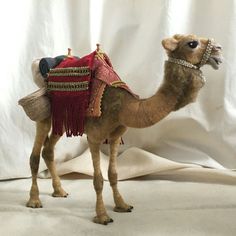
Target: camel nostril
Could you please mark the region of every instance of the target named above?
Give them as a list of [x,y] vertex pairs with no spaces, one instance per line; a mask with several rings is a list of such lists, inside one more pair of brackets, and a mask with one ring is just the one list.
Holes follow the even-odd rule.
[[218,50],[222,50],[222,46],[220,45],[215,45],[215,49]]

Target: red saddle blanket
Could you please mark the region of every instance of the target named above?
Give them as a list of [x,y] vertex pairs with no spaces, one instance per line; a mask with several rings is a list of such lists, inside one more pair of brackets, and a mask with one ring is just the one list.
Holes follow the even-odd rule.
[[135,96],[125,83],[121,81],[119,77],[113,69],[111,62],[107,55],[96,51],[80,59],[69,57],[65,59],[55,68],[49,71],[47,87],[51,102],[52,120],[52,130],[54,134],[62,135],[65,129],[67,137],[82,135],[84,132],[84,123],[87,116],[99,117],[101,114],[101,104],[102,96],[106,86],[120,87],[126,90]]

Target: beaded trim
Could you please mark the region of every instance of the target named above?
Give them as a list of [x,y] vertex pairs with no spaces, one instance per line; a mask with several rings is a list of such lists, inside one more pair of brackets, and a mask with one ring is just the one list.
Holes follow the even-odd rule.
[[48,72],[48,76],[85,76],[90,75],[90,68],[86,66],[82,67],[74,67],[60,68],[50,69],[49,74]]
[[89,88],[89,83],[88,81],[78,82],[51,82],[49,81],[47,85],[47,89],[50,91],[81,91],[88,90]]
[[170,57],[168,58],[168,62],[169,62],[181,65],[192,69],[198,69],[198,67],[186,61],[181,59],[178,59]]
[[199,65],[199,67],[203,66],[208,60],[211,54],[213,48],[213,44],[211,39],[209,39],[208,42],[208,44],[206,49],[204,53],[201,61]]
[[199,71],[199,75],[203,83],[205,84],[206,80],[202,72],[199,67],[196,66],[184,60],[173,58],[168,58],[168,62],[174,63],[180,65],[184,66],[191,69],[195,69],[195,70]]

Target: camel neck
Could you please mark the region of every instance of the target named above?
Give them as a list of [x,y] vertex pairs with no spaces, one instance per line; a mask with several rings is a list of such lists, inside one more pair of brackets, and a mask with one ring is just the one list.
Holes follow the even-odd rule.
[[128,127],[141,128],[147,127],[153,125],[161,120],[167,116],[170,112],[175,111],[193,101],[197,94],[199,90],[204,84],[200,78],[200,71],[198,70],[188,68],[174,63],[166,62],[165,64],[164,79],[162,84],[158,90],[155,95],[147,99],[135,100],[123,102],[124,106],[121,112],[122,113],[121,118],[122,123]]

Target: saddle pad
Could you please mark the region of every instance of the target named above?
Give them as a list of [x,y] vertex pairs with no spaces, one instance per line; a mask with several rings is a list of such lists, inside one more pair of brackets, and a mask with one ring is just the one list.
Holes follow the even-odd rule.
[[95,53],[94,52],[80,59],[72,57],[68,57],[61,62],[58,66],[50,70],[48,76],[48,82],[47,87],[51,101],[52,121],[52,128],[53,133],[58,135],[62,135],[65,129],[67,137],[74,136],[82,135],[84,131],[84,122],[89,102],[90,93],[89,86],[91,78],[91,71],[93,64],[94,57]]
[[103,58],[97,56],[96,55],[94,59],[93,72],[93,78],[91,82],[91,91],[90,98],[89,107],[87,111],[87,116],[94,117],[100,117],[102,112],[101,111],[101,105],[103,94],[105,90],[106,86],[117,87],[124,89],[134,96],[134,97],[139,98],[138,95],[134,94],[127,85],[127,84],[123,82],[114,70],[110,60],[108,56],[104,53],[103,54]]

